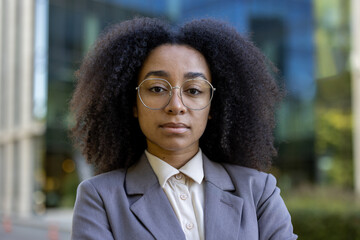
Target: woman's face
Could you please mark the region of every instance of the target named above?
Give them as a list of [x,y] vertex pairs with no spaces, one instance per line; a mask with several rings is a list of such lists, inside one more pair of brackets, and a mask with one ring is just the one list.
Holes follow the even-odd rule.
[[[179,89],[173,89],[173,94],[168,105],[162,109],[156,110],[152,110],[144,106],[138,96],[136,107],[133,114],[138,118],[141,129],[146,138],[147,142],[148,151],[158,157],[171,154],[191,153],[196,154],[199,146],[199,140],[205,129],[208,120],[210,105],[201,110],[192,110],[184,106],[179,95]],[[203,55],[193,48],[183,45],[175,45],[165,44],[154,49],[148,56],[143,65],[139,74],[138,85],[145,79],[152,78],[159,78],[167,80],[173,87],[180,87],[183,82],[194,77],[211,81],[210,71]]]

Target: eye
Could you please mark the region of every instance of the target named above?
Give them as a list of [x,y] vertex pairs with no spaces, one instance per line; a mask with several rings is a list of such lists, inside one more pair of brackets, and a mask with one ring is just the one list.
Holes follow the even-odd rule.
[[203,93],[198,89],[194,88],[190,88],[185,91],[185,92],[191,95],[197,95]]
[[167,89],[159,86],[156,86],[152,87],[148,90],[154,93],[159,93],[167,91]]

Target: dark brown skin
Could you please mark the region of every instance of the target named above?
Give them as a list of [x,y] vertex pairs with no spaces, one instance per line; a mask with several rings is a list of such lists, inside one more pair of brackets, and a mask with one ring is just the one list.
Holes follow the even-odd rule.
[[[184,106],[177,91],[172,97],[169,103],[165,108],[158,110],[152,110],[144,106],[138,97],[135,111],[136,115],[139,120],[140,127],[146,137],[147,149],[150,153],[158,157],[174,167],[179,168],[186,164],[199,150],[199,140],[205,130],[209,116],[210,106],[201,110],[191,110]],[[162,78],[166,80],[173,86],[179,86],[185,81],[189,79],[190,73],[195,73],[202,74],[206,79],[211,81],[210,71],[205,59],[200,52],[185,45],[169,44],[164,44],[154,49],[150,54],[142,66],[139,76],[138,83],[147,78]],[[159,73],[166,73],[166,75],[162,74],[159,77]]]

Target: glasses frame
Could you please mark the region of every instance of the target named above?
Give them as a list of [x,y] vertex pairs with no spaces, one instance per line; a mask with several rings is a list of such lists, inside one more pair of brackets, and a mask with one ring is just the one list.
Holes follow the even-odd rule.
[[[145,107],[152,110],[157,110],[164,109],[170,102],[173,95],[173,89],[179,89],[180,95],[178,95],[180,98],[182,103],[186,108],[197,111],[202,110],[209,106],[211,102],[214,95],[215,90],[216,90],[208,80],[204,79],[188,79],[182,83],[183,84],[179,87],[180,86],[175,86],[173,87],[166,79],[158,78],[145,78],[136,88],[137,92],[140,100]],[[189,107],[186,105],[184,103],[182,95],[181,88],[185,83],[193,80],[199,80],[207,82],[210,86],[212,90],[212,94],[208,104],[205,106],[199,109],[196,109]],[[159,108],[152,108],[146,105],[142,99],[140,93],[140,88],[142,84],[149,80],[162,80],[166,82],[170,87],[169,95],[169,99],[168,101],[163,107]]]

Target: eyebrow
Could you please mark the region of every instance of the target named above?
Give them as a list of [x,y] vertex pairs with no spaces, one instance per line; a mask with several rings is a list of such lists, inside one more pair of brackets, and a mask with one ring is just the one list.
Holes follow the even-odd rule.
[[200,77],[206,80],[207,80],[207,79],[203,73],[197,72],[189,72],[185,74],[184,73],[184,78],[187,79],[197,78]]
[[[171,75],[165,71],[160,70],[158,71],[151,71],[146,74],[144,78],[145,79],[149,77],[150,76],[164,77],[168,77]],[[206,80],[208,80],[207,79],[203,73],[197,72],[187,72],[189,73],[185,73],[184,76],[185,79],[190,79],[200,77]]]
[[163,77],[169,77],[169,74],[167,72],[163,71],[159,70],[161,71],[151,71],[146,74],[144,78],[144,79],[149,78],[147,77],[154,75],[152,76]]

